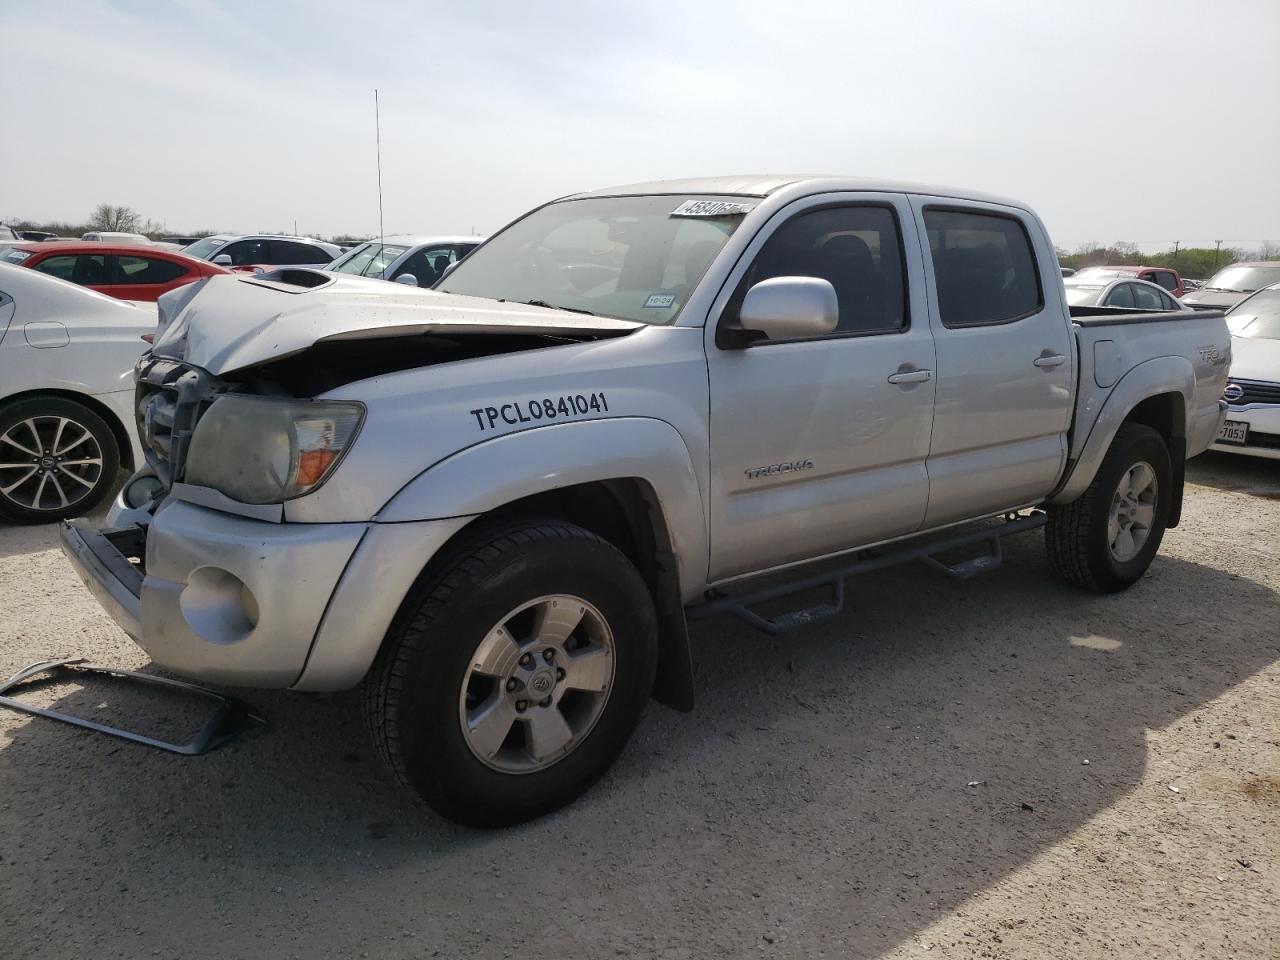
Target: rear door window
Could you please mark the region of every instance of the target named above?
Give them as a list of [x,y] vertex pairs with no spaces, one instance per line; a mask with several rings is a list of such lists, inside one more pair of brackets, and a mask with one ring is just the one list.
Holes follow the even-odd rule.
[[1167,291],[1173,292],[1177,287],[1177,281],[1175,276],[1172,272],[1166,271],[1156,271],[1150,276],[1145,278],[1157,284]]
[[1160,310],[1167,309],[1161,292],[1143,284],[1131,284],[1134,301],[1136,309],[1153,310]]
[[929,208],[924,215],[934,269],[939,313],[945,327],[961,327],[1012,322],[1037,312],[1044,306],[1036,260],[1025,227],[1014,217],[969,211]]
[[269,262],[276,265],[310,265],[327,264],[333,259],[323,249],[311,244],[296,241],[280,240],[270,240],[271,250]]
[[176,280],[187,272],[186,268],[174,262],[158,258],[129,255],[116,255],[116,264],[112,284],[165,284]]

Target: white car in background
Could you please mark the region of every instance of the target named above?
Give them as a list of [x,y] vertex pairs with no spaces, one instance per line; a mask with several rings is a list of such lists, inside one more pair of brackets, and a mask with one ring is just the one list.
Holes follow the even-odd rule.
[[1232,358],[1229,381],[1223,395],[1229,406],[1212,450],[1276,459],[1280,459],[1280,282],[1254,293],[1231,308],[1226,315],[1232,338]]
[[1191,311],[1189,307],[1156,284],[1132,277],[1118,277],[1113,279],[1077,274],[1064,279],[1066,301],[1069,306],[1092,306],[1115,307],[1133,310]]
[[90,241],[114,243],[151,245],[152,241],[147,237],[141,234],[125,232],[98,231],[86,233],[79,238],[83,241]]
[[47,522],[88,513],[111,492],[121,467],[132,468],[143,462],[135,430],[133,368],[146,346],[141,337],[156,331],[156,305],[122,301],[33,270],[0,263],[0,521]]
[[433,287],[449,266],[463,258],[483,242],[484,238],[417,235],[395,235],[386,238],[370,240],[347,251],[325,267],[329,271],[399,282],[425,287]]

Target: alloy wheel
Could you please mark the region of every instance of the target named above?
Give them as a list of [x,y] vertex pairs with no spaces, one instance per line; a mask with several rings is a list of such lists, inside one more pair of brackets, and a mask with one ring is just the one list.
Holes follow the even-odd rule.
[[1146,461],[1138,461],[1122,474],[1110,506],[1108,521],[1108,540],[1112,557],[1119,562],[1127,562],[1136,557],[1146,543],[1155,521],[1158,487],[1156,472]]
[[477,759],[502,773],[521,774],[543,770],[563,758],[585,740],[605,709],[614,676],[616,654],[613,634],[601,613],[584,600],[567,594],[539,597],[509,612],[486,635],[473,653],[459,699],[459,719],[465,742]]
[[54,512],[70,508],[90,495],[101,480],[104,462],[103,452],[97,440],[88,428],[75,420],[61,416],[35,416],[16,422],[0,436],[0,497],[16,506],[29,510]]

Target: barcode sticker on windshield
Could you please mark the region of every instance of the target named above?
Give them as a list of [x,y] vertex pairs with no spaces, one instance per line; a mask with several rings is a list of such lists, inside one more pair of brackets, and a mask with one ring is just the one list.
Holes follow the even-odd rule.
[[718,200],[687,200],[670,213],[670,217],[720,217],[744,215],[754,208],[755,203],[722,201]]

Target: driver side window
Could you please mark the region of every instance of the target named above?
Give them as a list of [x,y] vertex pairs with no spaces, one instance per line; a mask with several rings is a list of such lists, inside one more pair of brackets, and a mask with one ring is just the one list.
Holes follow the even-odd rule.
[[839,308],[838,323],[833,335],[899,332],[908,327],[904,261],[896,215],[886,206],[862,205],[825,208],[798,214],[778,228],[766,242],[742,280],[726,313],[735,317],[749,288],[766,279],[786,276],[813,277],[829,281],[836,292]]

